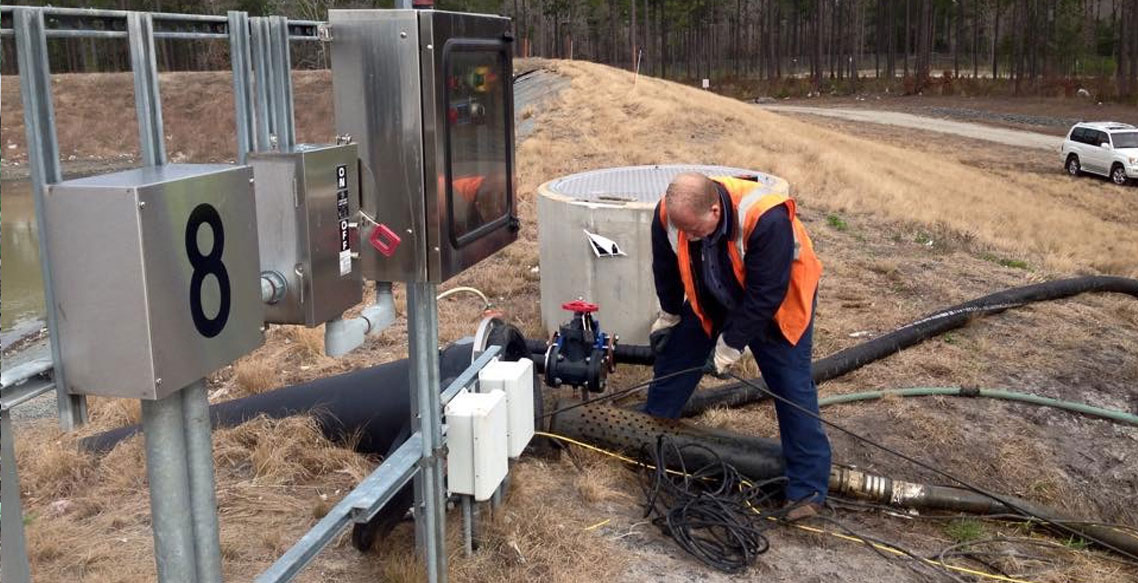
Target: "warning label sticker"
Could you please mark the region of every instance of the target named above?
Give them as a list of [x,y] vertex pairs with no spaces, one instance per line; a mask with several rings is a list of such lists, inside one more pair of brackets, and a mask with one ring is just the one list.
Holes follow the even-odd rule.
[[339,265],[340,277],[346,276],[351,273],[351,246],[349,234],[349,223],[350,217],[349,194],[347,187],[347,165],[339,165],[336,170],[337,190],[337,210],[339,222],[339,236],[340,242]]

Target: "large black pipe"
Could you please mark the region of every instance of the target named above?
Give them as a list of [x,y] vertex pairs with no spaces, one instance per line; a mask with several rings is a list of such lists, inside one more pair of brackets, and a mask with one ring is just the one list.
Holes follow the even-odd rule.
[[[701,446],[680,450],[684,466],[689,469],[703,467],[717,457],[735,468],[744,476],[758,482],[784,475],[784,466],[780,445],[776,441],[696,426],[684,421],[660,419],[605,404],[559,403],[550,425],[550,433],[613,451],[617,451],[650,463],[658,436],[666,435],[678,446]],[[1020,514],[1021,510],[1029,514],[1066,527],[1109,548],[1138,555],[1138,531],[1129,531],[1090,522],[1075,521],[1055,510],[1014,496],[998,495],[999,500],[962,488],[911,483],[871,474],[855,469],[834,465],[828,485],[833,494],[912,509],[983,514]],[[1055,530],[1063,537],[1071,533]]]
[[[583,404],[578,401],[560,401],[550,421],[550,432],[604,448],[648,459],[656,444],[657,436],[666,435],[678,446],[701,445],[711,449],[724,461],[736,467],[742,474],[755,480],[763,480],[783,475],[785,469],[780,446],[777,441],[699,427],[683,421],[658,418],[643,413],[601,404]],[[689,467],[697,467],[711,461],[702,449],[691,449],[686,452],[685,461]]]
[[[833,379],[928,339],[965,325],[974,319],[1035,302],[1061,299],[1088,292],[1106,292],[1126,294],[1138,298],[1138,279],[1106,276],[1085,276],[1019,287],[995,293],[936,312],[882,336],[838,352],[814,362],[812,376],[817,383]],[[683,410],[682,416],[694,416],[714,407],[737,407],[766,399],[766,393],[743,383],[732,383],[693,394]],[[760,377],[749,382],[766,386]]]
[[[410,360],[403,359],[373,367],[283,388],[252,396],[219,403],[210,407],[213,428],[235,426],[260,416],[278,418],[311,413],[328,439],[343,443],[347,438],[359,436],[355,449],[363,453],[386,455],[405,440],[410,423]],[[516,327],[494,320],[485,340],[487,346],[496,345],[501,347],[502,360],[513,361],[529,356],[524,337]],[[472,363],[473,342],[466,339],[450,345],[440,351],[440,391]],[[139,433],[139,424],[112,430],[83,439],[79,446],[85,450],[99,453],[108,451],[123,439]]]
[[[614,350],[614,359],[617,364],[627,364],[649,366],[654,365],[655,357],[650,346],[617,344]],[[531,358],[534,362],[538,372],[544,372],[544,360],[548,345],[546,341],[530,339],[525,341],[532,354]]]
[[[410,360],[404,359],[374,367],[217,404],[210,407],[213,428],[235,426],[260,416],[279,418],[307,414],[313,415],[327,439],[341,443],[356,437],[355,450],[362,453],[388,455],[410,436]],[[413,489],[410,484],[395,495],[369,523],[354,525],[352,543],[360,550],[368,550],[379,537],[390,531],[406,514],[413,502]],[[530,356],[524,337],[516,327],[494,320],[484,341],[487,346],[500,345],[502,360],[513,361]],[[468,339],[451,345],[440,351],[440,391],[471,364],[474,344]],[[80,448],[94,452],[107,452],[122,440],[139,433],[140,427],[136,425],[115,429],[80,441]],[[542,416],[540,395],[535,396],[536,416]]]
[[[327,438],[340,443],[350,436],[359,435],[358,452],[386,455],[410,417],[409,360],[403,359],[373,367],[216,404],[210,407],[213,428],[235,426],[260,416],[279,418],[312,413]],[[440,379],[454,378],[470,365],[473,345],[468,341],[449,346],[440,352]],[[108,451],[121,441],[140,432],[139,424],[115,429],[83,439],[79,445],[85,450],[100,453]]]

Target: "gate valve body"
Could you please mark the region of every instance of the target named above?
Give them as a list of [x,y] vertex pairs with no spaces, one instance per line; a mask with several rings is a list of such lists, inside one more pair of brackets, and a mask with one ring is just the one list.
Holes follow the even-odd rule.
[[599,309],[597,305],[580,299],[563,304],[562,308],[573,313],[572,318],[561,326],[551,339],[545,362],[545,383],[551,387],[570,386],[576,388],[584,388],[591,392],[601,392],[605,390],[607,375],[615,364],[613,357],[617,338],[602,331],[598,321],[593,315]]

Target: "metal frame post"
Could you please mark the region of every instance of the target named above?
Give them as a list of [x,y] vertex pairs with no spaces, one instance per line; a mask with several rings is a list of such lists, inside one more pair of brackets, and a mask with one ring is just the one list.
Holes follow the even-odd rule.
[[222,583],[222,567],[213,460],[211,426],[207,388],[204,380],[200,380],[180,391],[185,439],[185,461],[189,479],[188,488],[193,531],[195,559],[199,583]]
[[[208,398],[204,380],[199,380],[164,399],[142,403],[153,529],[159,580],[163,582],[186,581],[208,583],[221,583],[221,561]],[[154,44],[152,14],[131,12],[127,18],[142,158],[146,165],[157,166],[167,163]]]
[[271,60],[269,56],[269,44],[268,23],[266,17],[254,17],[249,19],[250,23],[251,44],[253,64],[255,76],[255,107],[256,151],[261,152],[272,150],[271,136],[275,135],[274,118],[271,114],[272,106],[272,92],[270,88],[270,81],[273,77],[271,70]]
[[137,118],[140,137],[140,149],[144,164],[155,166],[166,164],[166,150],[158,79],[152,15],[148,13],[130,12],[127,16],[127,21]]
[[252,82],[249,19],[246,12],[236,11],[228,11],[228,29],[234,94],[237,150],[236,162],[242,165],[246,163],[248,153],[253,151],[256,130],[255,123],[254,97],[250,90]]
[[61,429],[70,432],[87,421],[87,404],[85,396],[69,394],[62,362],[52,278],[50,270],[50,254],[45,237],[46,227],[43,209],[46,186],[61,181],[58,144],[55,126],[43,9],[18,7],[13,12],[13,24],[16,40],[20,82],[37,228],[40,264],[44,289],[45,311],[54,368],[58,413]]
[[270,81],[269,88],[273,94],[272,109],[275,120],[273,127],[276,129],[279,149],[283,151],[289,149],[296,144],[296,138],[291,75],[291,60],[287,16],[273,16],[268,19],[269,35],[269,55],[273,77]]
[[14,435],[11,428],[10,409],[3,405],[0,409],[0,486],[0,503],[3,509],[0,521],[0,577],[4,582],[21,583],[30,583],[30,569],[26,549],[21,497],[14,447]]
[[195,583],[197,579],[193,525],[191,509],[189,474],[186,462],[186,439],[183,420],[183,405],[180,393],[176,393],[163,400],[142,400],[142,422],[150,496],[151,516],[158,580],[164,583]]
[[416,540],[421,543],[427,568],[428,581],[434,583],[447,581],[447,557],[445,545],[445,524],[442,461],[445,451],[442,439],[442,430],[439,386],[436,284],[428,282],[407,282],[408,324],[411,364],[412,410],[412,430],[423,434],[421,469],[415,480],[415,506]]

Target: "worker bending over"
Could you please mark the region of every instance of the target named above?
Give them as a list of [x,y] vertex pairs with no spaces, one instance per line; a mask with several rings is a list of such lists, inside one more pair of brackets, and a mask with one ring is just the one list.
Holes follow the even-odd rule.
[[[766,194],[754,178],[709,177],[696,173],[682,173],[673,180],[658,205],[652,227],[654,280],[661,310],[651,329],[650,341],[656,355],[654,368],[655,382],[650,386],[645,412],[658,417],[677,418],[702,377],[699,367],[723,377],[749,347],[770,390],[811,412],[818,414],[817,390],[811,375],[813,315],[822,268],[802,223],[796,218],[795,201],[781,194]],[[775,403],[787,476],[788,520],[796,520],[817,514],[827,496],[831,449],[819,420],[780,401]]]

